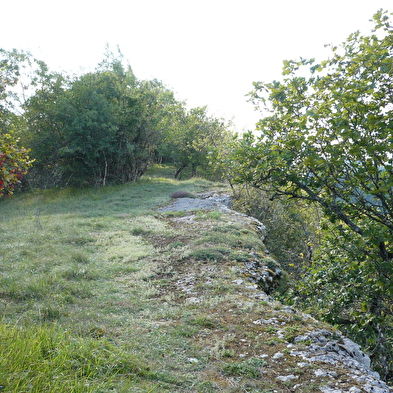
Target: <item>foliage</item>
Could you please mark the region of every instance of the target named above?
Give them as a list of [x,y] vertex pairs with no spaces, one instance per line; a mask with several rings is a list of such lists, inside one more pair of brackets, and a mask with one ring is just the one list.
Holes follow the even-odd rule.
[[171,121],[165,129],[162,142],[158,148],[159,154],[165,161],[173,164],[176,168],[174,177],[178,179],[185,168],[191,168],[191,176],[195,176],[198,168],[208,170],[210,161],[209,154],[213,149],[217,149],[229,142],[230,126],[223,120],[207,114],[207,107],[198,107],[187,110],[184,103],[180,103],[173,111]]
[[46,75],[46,79],[34,96],[30,98],[25,107],[30,130],[29,139],[33,153],[41,170],[46,170],[52,174],[59,173],[62,181],[71,184],[105,184],[109,182],[125,182],[137,180],[146,170],[153,157],[159,133],[160,123],[165,113],[166,101],[173,99],[173,95],[158,81],[137,81],[130,67],[125,68],[119,58],[109,62],[103,62],[96,71],[85,74],[73,80],[60,75]]
[[74,78],[52,73],[42,65],[35,80],[36,92],[24,105],[29,131],[24,136],[36,160],[34,177],[37,183],[43,183],[40,174],[45,173],[45,186],[64,185],[104,185],[108,183],[136,181],[145,173],[149,165],[155,161],[171,162],[176,165],[175,179],[186,166],[192,168],[192,176],[195,176],[197,167],[207,168],[207,156],[210,146],[219,144],[227,130],[223,121],[208,116],[205,108],[186,109],[186,104],[176,100],[172,91],[156,80],[138,80],[133,73],[131,67],[123,65],[122,58],[108,53],[106,59],[93,71]]
[[385,270],[385,264],[373,260],[373,255],[364,255],[364,251],[367,247],[367,241],[362,237],[353,233],[350,229],[344,227],[340,224],[333,224],[324,219],[322,224],[323,230],[319,247],[315,251],[314,260],[303,276],[301,281],[296,282],[291,291],[286,294],[285,300],[305,307],[316,316],[334,325],[338,325],[345,333],[350,335],[355,341],[362,344],[371,357],[375,367],[386,380],[391,378],[391,362],[393,358],[392,344],[393,340],[393,321],[391,317],[393,309],[393,299],[389,272]]
[[311,261],[314,250],[318,246],[319,242],[318,230],[319,228],[319,210],[298,202],[286,200],[271,200],[271,195],[261,190],[250,187],[246,185],[238,185],[234,187],[234,195],[232,199],[232,208],[248,215],[256,218],[266,226],[266,236],[264,242],[268,250],[272,255],[283,267],[287,272],[296,273],[302,270],[303,264]]
[[[274,198],[287,197],[319,205],[334,227],[336,240],[327,240],[314,264],[312,274],[320,274],[319,286],[312,286],[317,293],[323,292],[330,279],[326,272],[330,270],[342,279],[343,286],[330,287],[333,291],[329,303],[329,315],[334,315],[336,307],[345,309],[351,324],[361,331],[364,326],[358,319],[369,320],[368,315],[373,317],[369,325],[381,348],[385,335],[381,321],[392,303],[393,287],[391,283],[393,248],[393,140],[393,122],[392,111],[393,72],[392,63],[393,27],[386,13],[380,11],[374,17],[375,27],[370,36],[363,36],[358,32],[353,34],[339,47],[332,46],[332,57],[318,64],[314,60],[284,61],[283,80],[270,83],[255,82],[251,98],[266,111],[266,115],[258,124],[259,138],[249,133],[234,142],[234,152],[226,158],[234,181],[247,183],[254,187],[268,191]],[[378,353],[384,375],[390,372],[392,356],[385,353]],[[356,312],[366,319],[355,318]]]
[[175,178],[179,177],[184,168],[190,168],[192,177],[196,175],[197,168],[210,172],[207,155],[212,148],[222,144],[228,133],[227,126],[222,119],[217,119],[208,115],[205,107],[201,108],[187,109],[186,103],[177,101],[173,92],[157,80],[137,80],[129,64],[125,65],[122,53],[114,54],[107,49],[104,60],[92,71],[76,76],[51,72],[46,64],[33,58],[31,54],[15,50],[10,52],[0,49],[0,125],[3,134],[14,131],[31,150],[36,163],[29,173],[29,184],[36,187],[104,185],[108,183],[123,183],[138,180],[153,162],[164,162],[176,165]]
[[16,187],[21,181],[26,174],[28,169],[32,164],[32,162],[29,158],[28,151],[22,147],[18,147],[17,144],[18,140],[10,134],[0,134],[0,197],[12,195]]
[[21,180],[27,172],[32,163],[28,156],[28,150],[18,145],[19,139],[15,136],[22,131],[23,123],[19,117],[10,111],[17,105],[17,96],[14,90],[18,84],[20,78],[24,68],[31,63],[31,56],[22,52],[14,51],[10,52],[0,49],[0,197],[13,195],[16,185],[20,184]]
[[[28,89],[29,79],[28,75],[31,71],[34,63],[39,63],[37,60],[33,59],[30,53],[16,50],[8,51],[0,48],[0,112],[5,113],[17,108],[21,104],[23,99],[26,95],[26,90]],[[15,88],[20,87],[19,91]]]

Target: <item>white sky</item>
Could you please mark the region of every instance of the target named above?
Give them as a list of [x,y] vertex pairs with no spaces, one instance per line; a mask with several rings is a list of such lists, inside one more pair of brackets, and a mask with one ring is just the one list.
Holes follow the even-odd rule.
[[5,0],[0,6],[0,47],[9,50],[13,48],[30,51],[37,58],[46,62],[53,71],[59,69],[69,72],[78,72],[81,68],[87,71],[95,67],[103,58],[106,42],[115,53],[118,45],[139,79],[160,79],[175,92],[178,100],[187,100],[190,107],[207,105],[211,114],[229,119],[233,117],[238,129],[252,128],[259,117],[244,95],[252,90],[252,81],[271,81],[281,77],[282,60],[305,58],[328,58],[329,52],[323,44],[343,42],[349,34],[358,30],[368,33],[373,25],[369,22],[375,12],[381,8],[393,12],[393,0],[150,0],[67,0]]

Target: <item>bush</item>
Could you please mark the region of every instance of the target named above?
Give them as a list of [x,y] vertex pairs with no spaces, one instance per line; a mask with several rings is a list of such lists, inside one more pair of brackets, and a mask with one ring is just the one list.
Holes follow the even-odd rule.
[[288,201],[271,200],[270,196],[265,192],[261,190],[251,188],[238,186],[234,192],[234,196],[232,200],[232,208],[239,211],[256,218],[266,226],[267,234],[264,242],[268,250],[271,254],[280,264],[283,268],[289,272],[300,272],[304,263],[309,263],[312,258],[313,251],[317,246],[319,241],[318,234],[318,226],[320,219],[318,210],[302,204],[297,201],[296,204]]
[[182,191],[176,191],[169,196],[172,198],[196,198],[196,196],[188,192]]
[[14,193],[15,188],[26,174],[28,169],[33,162],[29,160],[28,151],[22,147],[17,147],[18,139],[14,138],[12,134],[0,134],[0,198],[4,196],[10,196]]

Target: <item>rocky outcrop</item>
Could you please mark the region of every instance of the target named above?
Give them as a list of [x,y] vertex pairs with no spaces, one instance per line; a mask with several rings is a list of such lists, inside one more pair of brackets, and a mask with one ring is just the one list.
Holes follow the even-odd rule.
[[[370,359],[359,346],[333,327],[317,321],[308,315],[276,301],[270,296],[285,274],[262,246],[260,250],[240,250],[247,258],[219,264],[208,260],[198,267],[196,263],[188,265],[182,263],[176,266],[182,273],[168,290],[177,291],[184,294],[184,304],[197,307],[213,300],[208,288],[213,288],[215,278],[225,279],[237,289],[232,297],[231,303],[237,303],[226,311],[222,305],[214,311],[215,320],[219,320],[220,326],[225,326],[224,333],[220,330],[209,331],[210,339],[219,342],[228,342],[222,347],[240,361],[247,358],[249,363],[255,359],[263,359],[268,366],[258,368],[261,377],[285,387],[281,389],[271,382],[272,389],[262,391],[277,392],[288,392],[359,393],[387,393],[393,391],[370,366]],[[198,220],[196,211],[219,211],[224,215],[220,219],[227,227],[237,225],[257,233],[262,241],[266,234],[266,229],[259,221],[229,209],[230,199],[228,195],[210,194],[202,194],[194,198],[182,198],[173,200],[169,205],[161,208],[159,212],[184,211],[184,215],[169,218],[173,226],[188,226],[201,234],[214,229],[214,222]],[[197,363],[198,359],[193,357],[193,362]],[[214,300],[224,304],[224,300]],[[215,380],[220,379],[217,373]]]

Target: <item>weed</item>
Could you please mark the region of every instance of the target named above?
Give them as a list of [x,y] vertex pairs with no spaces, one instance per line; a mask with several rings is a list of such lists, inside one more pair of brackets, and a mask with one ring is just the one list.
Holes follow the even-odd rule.
[[87,264],[91,262],[91,261],[89,257],[86,253],[79,251],[75,251],[71,253],[71,257],[76,263],[81,264]]
[[230,349],[226,349],[224,348],[221,352],[220,350],[220,354],[223,358],[228,357],[232,358],[233,357],[236,355],[235,351]]
[[224,259],[225,257],[231,253],[231,250],[225,247],[210,247],[208,248],[204,248],[196,250],[190,253],[189,256],[198,260],[215,261],[220,261]]
[[271,340],[273,339],[266,341],[266,343],[267,345],[272,346],[276,345],[278,342],[277,340]]
[[168,247],[173,248],[178,248],[183,246],[185,244],[181,241],[175,241],[177,242],[170,243],[168,246]]
[[205,316],[201,316],[194,319],[190,320],[190,324],[198,326],[203,328],[212,329],[217,328],[219,325],[217,322]]
[[285,332],[284,335],[284,339],[289,342],[293,342],[294,340],[299,334],[300,327],[295,325],[293,326],[288,326],[284,328]]
[[235,362],[227,363],[223,368],[223,372],[230,375],[237,376],[244,376],[254,378],[260,377],[260,368],[264,366],[267,363],[263,359],[257,358],[252,358],[239,362]]
[[276,327],[271,326],[267,326],[265,329],[265,333],[266,332],[270,334],[276,334],[278,330]]
[[98,273],[87,269],[81,269],[77,267],[70,267],[66,270],[65,270],[61,273],[61,277],[67,280],[96,280],[101,277]]
[[60,309],[58,307],[49,305],[40,310],[39,315],[40,313],[40,319],[43,321],[54,321],[60,318],[61,314],[62,314]]
[[131,230],[131,234],[135,236],[140,236],[149,235],[152,231],[149,229],[144,228],[140,227],[136,227]]
[[209,219],[219,220],[221,219],[222,213],[219,211],[209,211],[211,212],[198,211],[196,217],[199,220],[211,220]]
[[212,393],[217,392],[217,388],[214,384],[209,381],[205,381],[201,382],[198,382],[195,386],[198,392],[203,393]]
[[174,332],[174,334],[185,337],[191,337],[195,335],[199,330],[198,327],[194,326],[186,325],[182,324],[176,328]]
[[249,261],[251,258],[250,254],[246,252],[242,251],[235,251],[231,253],[230,258],[236,260],[234,261],[244,262]]

